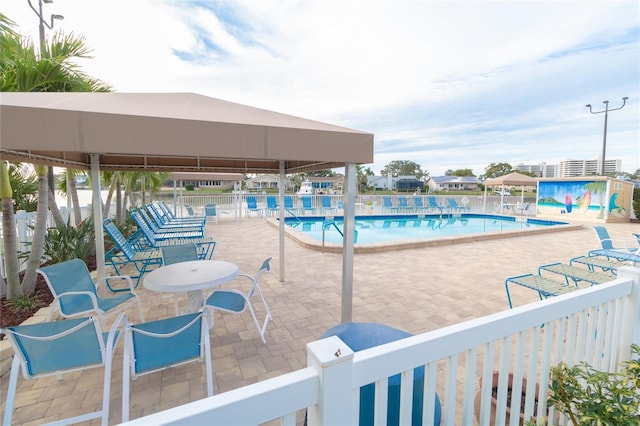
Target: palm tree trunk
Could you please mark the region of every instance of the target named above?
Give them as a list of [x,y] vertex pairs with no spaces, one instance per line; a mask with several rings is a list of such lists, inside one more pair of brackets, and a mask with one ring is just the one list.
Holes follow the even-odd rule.
[[31,249],[21,287],[23,294],[29,295],[33,293],[35,289],[37,274],[35,270],[41,266],[44,247],[44,243],[47,230],[47,223],[48,209],[47,211],[49,187],[47,181],[47,166],[34,165],[37,173],[39,185],[37,211],[32,241],[31,245]]
[[17,248],[17,233],[15,223],[11,184],[9,180],[8,163],[4,161],[0,163],[0,195],[2,206],[2,223],[3,241],[5,257],[5,269],[7,289],[7,300],[11,300],[22,296],[19,280],[19,268]]
[[66,181],[68,190],[71,197],[74,216],[74,224],[77,226],[82,220],[81,211],[78,197],[77,188],[75,180],[75,174],[74,170],[67,168],[66,171]]
[[61,215],[55,200],[55,195],[49,187],[48,202],[48,207],[52,214],[53,219],[57,227],[61,227],[66,226],[65,222]]
[[103,218],[108,218],[109,216],[110,208],[114,192],[117,184],[118,186],[118,176],[119,172],[113,172],[110,183],[109,187],[109,191],[105,203],[103,211]]

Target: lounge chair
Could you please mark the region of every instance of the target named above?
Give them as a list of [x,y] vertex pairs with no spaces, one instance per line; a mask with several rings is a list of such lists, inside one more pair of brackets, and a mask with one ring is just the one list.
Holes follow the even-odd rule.
[[612,239],[607,231],[606,227],[602,226],[592,226],[599,240],[600,248],[598,249],[606,250],[627,252],[628,253],[640,253],[640,247],[628,247],[625,240],[619,239]]
[[413,207],[414,211],[420,212],[424,212],[429,210],[429,207],[424,205],[423,198],[420,196],[414,196],[413,198],[413,202],[414,206]]
[[247,209],[246,207],[247,216],[251,217],[251,213],[255,213],[260,216],[264,215],[263,214],[263,209],[258,207],[257,202],[257,198],[254,196],[248,196],[246,197]]
[[204,236],[204,224],[185,223],[177,224],[160,224],[152,218],[147,209],[141,208],[133,208],[128,212],[137,212],[138,216],[145,221],[154,234],[183,232],[185,235],[196,236]]
[[528,215],[528,210],[530,206],[530,203],[524,203],[518,202],[517,204],[516,202],[515,210],[516,214]]
[[543,271],[563,276],[567,285],[573,282],[576,286],[583,281],[588,283],[591,285],[604,283],[616,279],[614,274],[606,272],[597,272],[585,268],[559,262],[542,265],[538,267],[538,273],[540,276]]
[[[208,297],[205,303],[205,307],[215,310],[219,310],[226,313],[240,314],[248,309],[257,328],[263,343],[266,344],[265,335],[267,324],[271,318],[271,314],[269,308],[259,285],[259,281],[262,274],[269,271],[271,258],[267,258],[263,263],[254,277],[247,274],[239,274],[238,277],[246,278],[252,281],[251,287],[246,294],[239,290],[235,289],[222,289],[214,290],[212,294]],[[265,317],[264,322],[260,325],[251,302],[252,297],[256,294],[259,295],[265,310]]]
[[122,401],[122,422],[129,421],[130,387],[130,378],[134,379],[138,376],[148,374],[194,361],[200,361],[204,358],[206,369],[207,397],[213,396],[213,372],[212,368],[209,332],[209,327],[205,314],[202,311],[140,324],[134,324],[128,323],[125,328],[125,338],[123,362]]
[[[122,334],[118,328],[127,318],[122,312],[106,334],[102,332],[99,322],[96,317],[80,318],[3,328],[0,331],[6,335],[11,343],[14,353],[8,385],[3,425],[11,424],[20,368],[25,379],[31,379],[68,373],[99,367],[104,368],[103,379],[102,403],[99,410],[58,421],[58,424],[71,424],[99,417],[103,426],[108,425],[112,363],[114,348]],[[57,408],[59,412],[64,413],[65,405],[82,405],[84,401],[74,401],[68,400]],[[44,409],[36,403],[23,409],[33,410]],[[95,383],[90,392],[95,391]],[[61,392],[60,397],[67,396]]]
[[[138,297],[134,290],[132,279],[128,276],[109,276],[101,278],[96,285],[93,280],[85,263],[80,259],[73,259],[54,264],[37,269],[38,273],[43,276],[54,298],[49,310],[47,321],[51,320],[56,309],[64,319],[92,315],[97,316],[106,327],[106,318],[116,314],[125,309],[131,304],[137,304],[140,321],[144,321],[143,311]],[[116,291],[111,291],[118,294],[103,298],[100,294],[100,285],[113,281],[125,281],[127,286]],[[109,290],[113,287],[108,285]]]
[[284,199],[284,205],[285,211],[294,216],[298,213],[300,209],[295,207],[294,204],[293,197],[291,196],[285,196]]
[[271,216],[272,214],[277,215],[279,211],[278,201],[277,200],[276,196],[270,195],[271,196],[267,196],[267,213]]
[[331,201],[331,197],[327,195],[325,195],[321,197],[322,205],[323,212],[325,213],[329,212],[330,213],[332,212],[337,213],[337,207],[333,206]]
[[205,216],[205,222],[215,221],[217,224],[218,220],[218,215],[217,208],[216,204],[212,203],[209,203],[204,206]]
[[205,222],[205,218],[201,216],[196,216],[192,209],[193,214],[189,214],[189,217],[181,217],[169,216],[159,205],[153,204],[147,204],[145,207],[152,219],[160,225],[188,225],[192,226],[197,225],[203,226]]
[[468,206],[462,206],[458,204],[456,200],[452,198],[448,198],[447,201],[449,206],[449,210],[456,212],[467,212],[470,210]]
[[429,208],[434,211],[438,211],[441,213],[443,213],[443,207],[439,205],[435,197],[433,196],[428,196],[427,199]]
[[[103,220],[103,228],[114,243],[114,247],[109,250],[105,255],[105,260],[113,266],[117,274],[120,274],[120,269],[124,266],[129,265],[133,265],[139,273],[135,276],[130,276],[137,279],[134,288],[138,286],[141,278],[146,272],[154,268],[162,265],[162,256],[159,249],[153,248],[144,250],[134,247],[131,241],[124,237],[115,225],[110,219]],[[120,291],[115,290],[110,287],[111,291]]]
[[397,212],[399,208],[399,206],[394,206],[393,203],[391,196],[383,196],[383,204],[382,208],[384,213],[385,209],[388,212]]
[[312,215],[313,214],[315,210],[313,206],[313,204],[311,196],[303,196],[301,197],[302,203],[302,211],[304,215],[308,211],[310,211]]
[[578,290],[577,286],[568,285],[564,282],[560,282],[552,279],[533,274],[524,274],[522,275],[508,277],[505,281],[505,288],[509,305],[509,309],[513,307],[509,288],[509,284],[515,284],[537,291],[540,299],[555,296],[572,292]]
[[408,200],[406,196],[401,196],[399,197],[398,198],[398,209],[399,211],[410,212],[413,210],[413,206],[408,205]]
[[196,230],[192,228],[174,228],[161,230],[153,229],[145,218],[144,210],[140,209],[131,209],[129,213],[139,229],[143,230],[146,236],[152,235],[154,240],[158,241],[180,239],[200,239],[204,238],[204,229]]

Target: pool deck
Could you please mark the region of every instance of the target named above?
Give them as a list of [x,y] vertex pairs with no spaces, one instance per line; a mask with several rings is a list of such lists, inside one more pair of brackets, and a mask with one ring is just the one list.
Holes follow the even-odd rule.
[[[353,321],[381,323],[416,334],[508,309],[504,286],[505,277],[536,271],[541,264],[568,260],[596,248],[598,240],[589,222],[573,229],[560,232],[513,236],[509,238],[469,241],[462,243],[356,255],[354,262]],[[285,238],[285,280],[281,283],[278,232],[263,217],[239,220],[226,219],[207,225],[207,234],[216,237],[215,259],[237,263],[243,272],[254,274],[265,257],[273,256],[271,272],[265,274],[261,286],[271,309],[273,321],[269,323],[266,335],[267,345],[263,344],[249,315],[215,314],[215,325],[211,332],[215,392],[220,393],[298,369],[306,366],[306,344],[316,339],[329,328],[340,323],[342,255],[311,250]],[[25,380],[20,376],[13,420],[16,424],[34,425],[98,408],[101,399],[102,369],[66,374],[60,383],[53,377],[36,380]],[[201,364],[193,363],[139,378],[132,384],[131,417],[135,418],[202,398],[206,395]],[[139,291],[147,321],[173,315],[173,297],[163,297],[140,286]],[[122,343],[116,350],[111,387],[110,424],[120,423],[122,382]],[[640,232],[639,223],[605,224],[613,238],[626,240],[630,246],[634,243],[631,232]],[[535,302],[539,298],[533,291],[514,287],[511,291],[514,306]],[[4,413],[8,374],[0,379],[0,411]],[[131,310],[131,319],[137,322],[137,315]]]

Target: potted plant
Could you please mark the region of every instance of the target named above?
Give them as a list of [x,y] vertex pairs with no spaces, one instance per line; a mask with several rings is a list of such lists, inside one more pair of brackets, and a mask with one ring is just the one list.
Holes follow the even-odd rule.
[[[496,424],[497,391],[499,378],[499,371],[494,371],[491,378],[492,382],[491,388],[492,390],[490,424]],[[512,397],[511,394],[511,390],[513,387],[513,374],[509,373],[508,379],[507,402],[505,424],[509,424],[511,413],[510,405]],[[476,419],[479,420],[480,415],[481,393],[483,378],[481,375],[478,380],[478,389],[475,396],[474,405]],[[520,407],[521,411],[519,414],[520,418],[519,424],[522,425],[524,422],[524,413],[523,415],[525,393],[527,386],[527,381],[524,377],[522,380],[521,395],[522,402]],[[535,395],[538,395],[539,386],[537,383],[536,386]],[[535,402],[537,405],[537,397]],[[534,412],[538,410],[535,408]]]

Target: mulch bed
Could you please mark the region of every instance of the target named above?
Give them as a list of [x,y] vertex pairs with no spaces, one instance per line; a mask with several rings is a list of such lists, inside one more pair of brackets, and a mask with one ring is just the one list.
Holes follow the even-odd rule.
[[[15,310],[10,304],[6,302],[6,297],[0,298],[0,327],[5,327],[18,325],[31,317],[42,308],[50,305],[53,301],[53,297],[43,277],[38,273],[36,283],[36,288],[34,293],[34,297],[37,305],[32,309],[20,311]],[[87,265],[90,271],[96,270],[97,266],[95,256],[91,256],[87,261]],[[4,334],[0,334],[0,340],[4,339]],[[19,279],[22,280],[22,272]]]

